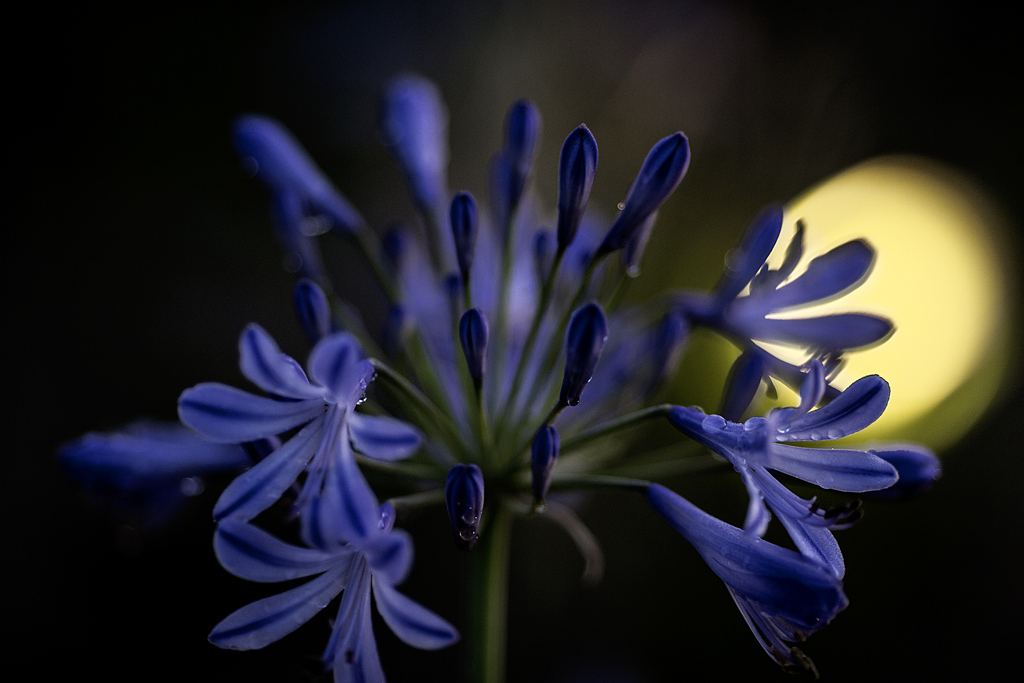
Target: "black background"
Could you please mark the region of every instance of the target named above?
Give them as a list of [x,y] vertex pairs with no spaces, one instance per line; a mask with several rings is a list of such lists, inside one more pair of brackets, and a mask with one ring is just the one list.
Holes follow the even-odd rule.
[[[409,210],[398,177],[372,133],[376,97],[388,77],[410,68],[438,81],[452,109],[453,184],[483,192],[482,166],[497,143],[502,111],[514,96],[532,96],[550,118],[538,183],[552,182],[559,135],[614,89],[614,66],[636,54],[650,36],[718,11],[758,48],[737,53],[754,61],[737,68],[704,148],[694,135],[693,183],[679,216],[702,220],[719,210],[735,228],[721,239],[727,247],[756,209],[870,155],[904,152],[928,156],[964,169],[992,191],[1017,232],[1024,221],[1019,56],[1011,21],[977,4],[926,12],[845,2],[826,10],[807,4],[555,3],[458,3],[432,7],[398,2],[292,7],[270,4],[196,10],[170,5],[115,12],[106,9],[34,10],[33,18],[8,23],[9,172],[6,268],[8,398],[4,573],[7,667],[26,666],[38,677],[92,673],[109,680],[314,680],[327,632],[323,616],[261,653],[223,652],[206,643],[205,634],[227,613],[274,590],[233,579],[217,567],[210,545],[217,480],[166,528],[140,529],[90,503],[60,471],[53,455],[59,444],[89,430],[116,428],[139,415],[171,419],[180,389],[207,379],[239,384],[235,341],[245,322],[260,321],[293,354],[306,353],[290,313],[290,276],[281,269],[262,188],[243,176],[228,140],[229,123],[242,112],[263,111],[286,121],[340,186],[378,225]],[[1022,474],[1014,416],[1021,392],[1015,388],[959,445],[944,454],[945,477],[928,496],[907,505],[870,505],[866,520],[843,536],[851,607],[805,647],[828,681],[991,677],[1014,663],[1022,600],[1017,509]],[[640,498],[604,493],[581,512],[606,547],[607,576],[596,590],[579,586],[580,561],[557,529],[533,520],[516,528],[511,590],[510,681],[734,680],[784,677],[757,646],[721,585],[682,540],[654,518]],[[465,568],[449,542],[443,512],[414,519],[418,564],[403,590],[461,626],[459,586]],[[430,654],[404,647],[378,622],[381,655],[391,681],[457,679],[461,647]],[[601,155],[631,170],[655,138],[604,144]],[[707,498],[742,507],[742,494],[728,475],[696,482]],[[574,18],[600,12],[619,34],[579,35]],[[534,44],[539,57],[491,74],[496,49],[526,55]],[[573,106],[556,104],[560,71],[571,74]],[[360,271],[345,264],[339,278],[362,297]],[[466,111],[491,90],[503,98],[486,111]],[[666,83],[647,92],[653,103],[665,97]],[[835,95],[821,114],[821,87]],[[629,173],[610,170],[621,188]],[[636,118],[643,119],[648,105],[636,101]],[[852,123],[832,114],[853,111]]]

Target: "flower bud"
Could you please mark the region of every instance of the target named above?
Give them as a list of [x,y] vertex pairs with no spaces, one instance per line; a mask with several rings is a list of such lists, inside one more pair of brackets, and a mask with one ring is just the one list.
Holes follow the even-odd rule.
[[447,136],[448,114],[437,88],[429,81],[419,76],[404,76],[392,82],[385,93],[381,107],[380,126],[384,143],[388,146],[407,179],[413,199],[421,210],[434,210],[446,195],[446,172],[448,161]]
[[334,227],[344,233],[350,233],[362,226],[362,218],[349,201],[338,192],[291,133],[277,121],[268,117],[249,115],[238,119],[233,126],[233,140],[236,149],[243,159],[268,186],[277,193],[287,189],[299,194],[308,213],[325,215]]
[[658,209],[678,185],[686,172],[690,157],[688,140],[680,131],[656,143],[647,156],[627,196],[622,209],[611,226],[597,252],[598,256],[623,248],[643,222]]
[[478,214],[477,205],[472,195],[467,192],[459,192],[453,199],[450,209],[450,222],[458,265],[463,281],[467,283],[474,256],[478,232]]
[[471,308],[462,315],[459,325],[459,335],[462,348],[474,385],[479,389],[486,367],[486,358],[489,329],[487,320],[483,313],[477,308]]
[[463,550],[469,550],[478,539],[478,530],[484,502],[484,480],[480,468],[474,464],[457,464],[449,471],[445,488],[445,499],[450,522],[456,545]]
[[562,147],[559,160],[559,186],[557,235],[559,250],[564,251],[575,238],[588,201],[596,172],[598,161],[598,150],[595,138],[585,125],[579,125],[566,139]]
[[532,487],[535,501],[539,503],[543,502],[549,486],[552,472],[560,450],[560,438],[556,429],[550,424],[543,424],[535,435],[532,445],[532,457],[531,461],[532,475]]
[[314,345],[330,332],[332,328],[330,308],[326,296],[321,288],[312,281],[304,278],[297,283],[294,292],[294,304],[299,321],[311,344]]
[[899,478],[894,485],[886,489],[869,493],[872,497],[894,499],[911,498],[928,490],[941,476],[941,462],[931,451],[920,445],[908,443],[904,444],[889,443],[877,448],[871,448],[868,452],[878,456],[896,468]]
[[508,165],[507,189],[509,206],[516,206],[520,200],[533,163],[534,155],[541,133],[541,120],[539,112],[534,104],[526,100],[519,100],[510,107],[505,122],[505,143],[504,152]]
[[579,402],[581,393],[591,379],[607,339],[608,331],[606,319],[603,311],[597,303],[590,303],[577,310],[570,320],[566,342],[566,363],[559,401],[559,406],[576,406]]

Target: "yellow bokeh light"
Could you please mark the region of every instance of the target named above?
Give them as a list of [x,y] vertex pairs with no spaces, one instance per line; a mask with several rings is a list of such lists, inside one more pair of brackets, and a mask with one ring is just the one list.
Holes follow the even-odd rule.
[[925,160],[906,157],[886,157],[862,163],[808,191],[788,205],[781,238],[769,261],[779,264],[799,218],[807,225],[804,262],[794,275],[799,273],[810,259],[850,239],[865,237],[877,251],[874,270],[860,287],[835,301],[778,316],[801,317],[830,312],[859,311],[882,315],[896,322],[896,332],[884,344],[847,355],[848,363],[834,382],[842,388],[861,376],[878,373],[890,383],[892,394],[888,410],[877,423],[857,438],[912,438],[938,448],[958,438],[980,415],[995,394],[1007,364],[1008,347],[1006,259],[997,243],[997,226],[989,204],[969,181],[947,168]]

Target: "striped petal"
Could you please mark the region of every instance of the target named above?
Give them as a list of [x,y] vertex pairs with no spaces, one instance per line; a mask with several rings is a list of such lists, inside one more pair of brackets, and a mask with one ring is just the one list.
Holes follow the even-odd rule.
[[891,487],[899,478],[894,467],[881,458],[865,451],[841,449],[827,449],[809,448],[779,444],[772,444],[768,450],[765,466],[826,489],[853,492],[873,491]]
[[370,458],[386,461],[399,460],[410,456],[417,451],[423,441],[420,433],[407,423],[390,417],[359,414],[353,411],[348,416],[348,423],[353,448],[358,452]]
[[298,401],[279,401],[254,395],[219,383],[203,383],[183,392],[178,402],[178,411],[181,421],[209,439],[220,442],[237,443],[251,441],[279,434],[313,419],[324,412],[324,402],[321,398]]
[[219,498],[213,512],[215,520],[220,521],[229,516],[244,521],[251,519],[277,501],[305,468],[319,442],[324,420],[315,420],[260,462],[231,482]]
[[311,386],[299,363],[281,352],[273,338],[259,325],[249,324],[242,333],[239,343],[241,371],[248,379],[265,391],[274,395],[292,399],[310,399],[323,397],[324,392],[323,388]]
[[371,364],[363,361],[363,355],[357,341],[349,333],[339,332],[326,337],[314,347],[309,360],[309,369],[314,379],[329,390],[335,402],[345,405],[354,404],[362,395],[374,372]]
[[876,421],[883,413],[888,403],[890,392],[888,383],[876,374],[859,379],[830,403],[817,410],[811,411],[785,424],[781,424],[776,439],[780,441],[812,441],[828,439],[837,439],[858,432]]
[[820,303],[834,298],[862,283],[869,273],[874,263],[875,253],[872,247],[864,240],[852,240],[814,259],[809,263],[806,271],[792,281],[773,291],[760,295],[765,307],[772,311],[813,303]]
[[733,300],[755,276],[767,259],[779,237],[783,219],[783,209],[779,206],[769,206],[755,217],[745,232],[739,245],[727,254],[725,272],[716,287],[715,297],[721,306]]
[[292,632],[305,623],[317,613],[345,587],[347,567],[338,567],[292,590],[254,602],[234,612],[218,624],[209,635],[210,642],[221,648],[239,650],[260,649]]
[[833,350],[855,349],[876,344],[887,338],[894,330],[893,323],[887,319],[867,314],[855,313],[849,313],[801,319],[782,319],[766,318],[755,321],[742,331],[749,335],[752,339]]
[[217,528],[214,537],[215,554],[223,569],[240,578],[257,582],[281,582],[320,573],[338,567],[347,567],[351,561],[352,552],[332,553],[291,545],[250,524],[233,519],[225,519]]
[[456,629],[449,623],[436,614],[397,591],[386,582],[379,580],[374,575],[373,588],[378,612],[397,637],[410,646],[425,650],[434,650],[446,647],[458,641],[459,635]]

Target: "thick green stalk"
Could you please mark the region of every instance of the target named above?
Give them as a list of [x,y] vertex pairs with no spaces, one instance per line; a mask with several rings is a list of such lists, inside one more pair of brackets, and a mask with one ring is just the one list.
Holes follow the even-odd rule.
[[480,540],[470,554],[470,600],[469,631],[464,634],[469,644],[470,653],[468,679],[476,683],[504,683],[506,670],[508,586],[509,556],[512,521],[512,512],[499,500],[494,515]]

